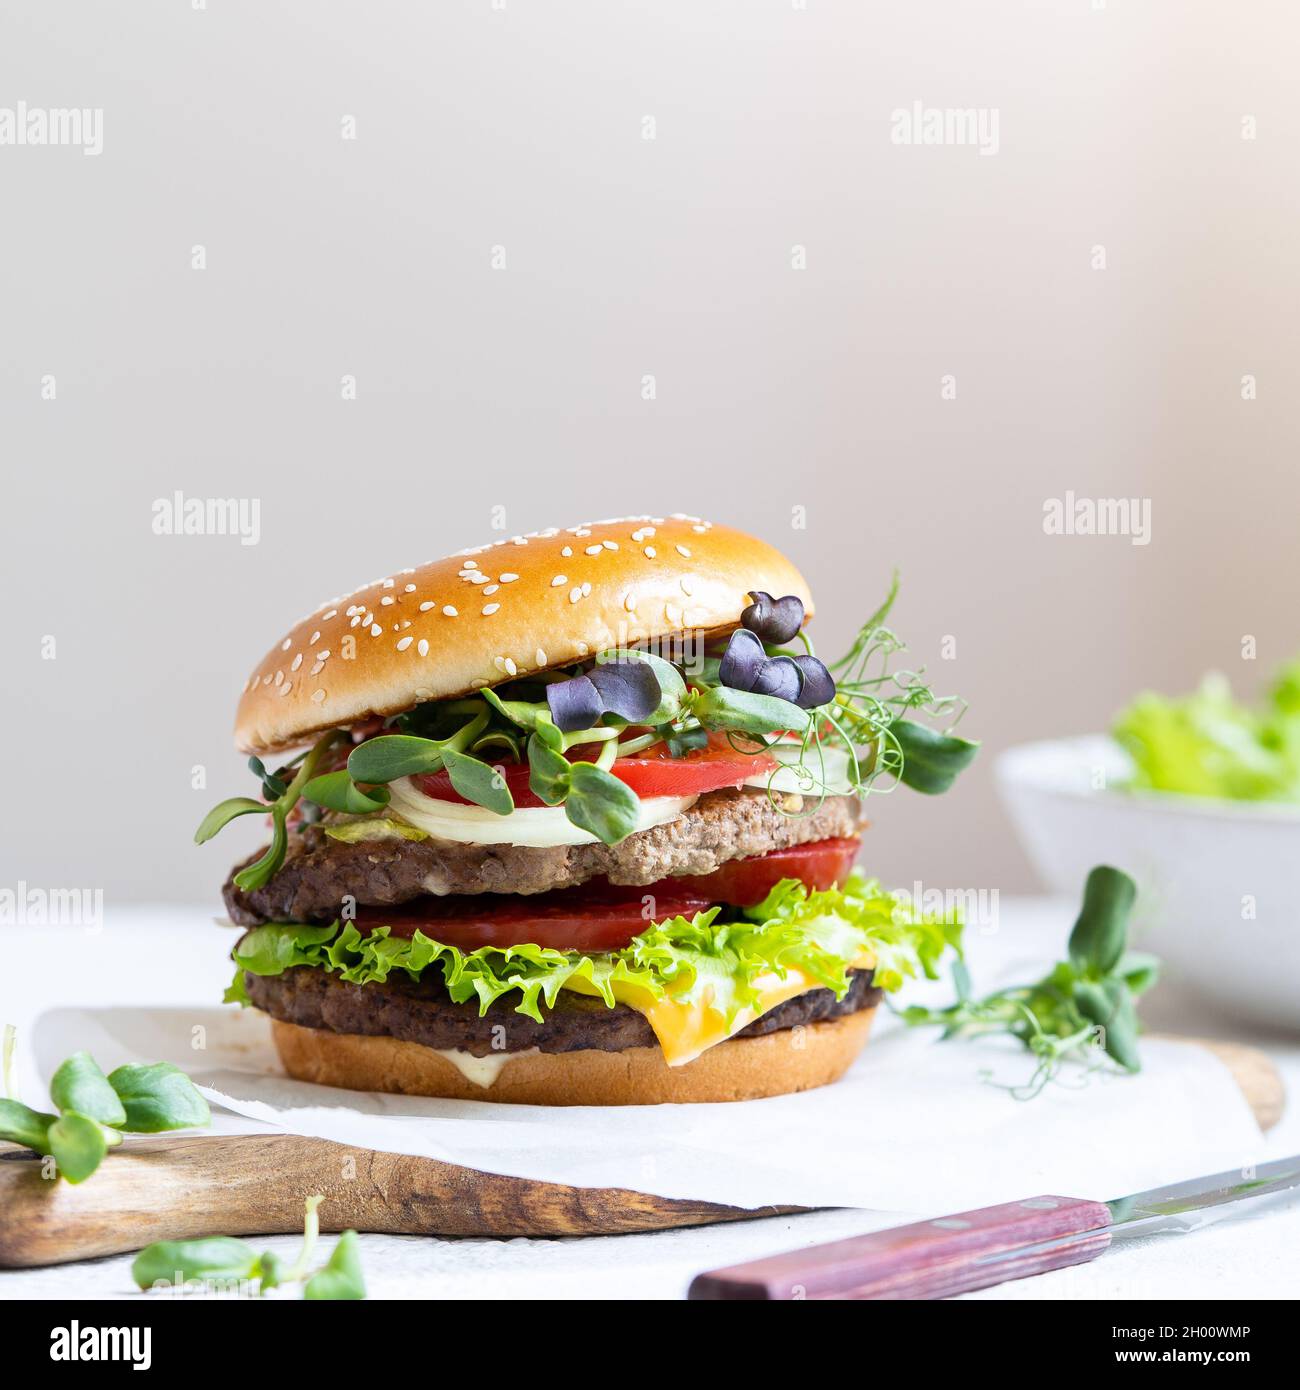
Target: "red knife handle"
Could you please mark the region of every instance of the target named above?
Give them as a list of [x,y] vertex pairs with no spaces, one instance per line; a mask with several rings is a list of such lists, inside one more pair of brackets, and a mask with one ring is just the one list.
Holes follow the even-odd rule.
[[1046,1195],[888,1229],[704,1273],[694,1278],[687,1296],[693,1300],[902,1299],[943,1298],[1091,1260],[1110,1244],[1110,1213],[1104,1203]]

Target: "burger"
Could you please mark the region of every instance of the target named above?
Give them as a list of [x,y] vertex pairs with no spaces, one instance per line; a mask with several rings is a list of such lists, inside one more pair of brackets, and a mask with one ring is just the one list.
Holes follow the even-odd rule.
[[213,808],[194,837],[203,843],[238,816],[269,817],[270,844],[231,873],[223,897],[239,937],[228,999],[267,1014],[282,1064],[293,1078],[356,1090],[547,1105],[730,1101],[791,1092],[835,1082],[861,1051],[880,999],[959,948],[959,922],[919,912],[857,869],[866,793],[901,784],[929,794],[946,790],[978,746],[952,732],[961,702],[936,695],[918,674],[890,672],[900,641],[886,624],[895,586],[838,662],[823,662],[806,631],[814,600],[796,566],[766,542],[693,516],[614,519],[512,537],[392,574],[321,606],[277,641],[243,686],[234,737],[260,787]]

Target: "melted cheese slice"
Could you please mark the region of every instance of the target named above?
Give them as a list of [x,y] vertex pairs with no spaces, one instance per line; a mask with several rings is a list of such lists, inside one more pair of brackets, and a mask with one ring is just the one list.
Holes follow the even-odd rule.
[[[692,1061],[710,1048],[726,1040],[755,1020],[787,1000],[821,986],[819,981],[801,971],[790,968],[783,978],[773,973],[758,977],[754,983],[759,995],[757,1003],[739,1011],[729,1025],[724,1014],[711,1006],[711,999],[702,997],[694,1001],[678,1000],[669,995],[656,999],[644,988],[620,982],[613,983],[612,990],[617,1000],[643,1014],[651,1025],[669,1066],[682,1066]],[[852,969],[871,969],[875,962],[870,951],[865,951],[852,962]],[[585,980],[573,980],[564,987],[586,994],[598,994],[597,990]]]

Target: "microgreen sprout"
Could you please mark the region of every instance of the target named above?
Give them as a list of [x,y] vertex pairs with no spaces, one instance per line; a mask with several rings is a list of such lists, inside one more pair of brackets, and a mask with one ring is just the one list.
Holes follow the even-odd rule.
[[1129,920],[1137,890],[1130,876],[1110,866],[1097,866],[1088,875],[1081,910],[1069,938],[1068,957],[1035,984],[1007,987],[973,1000],[964,962],[958,962],[953,971],[957,1002],[941,1010],[912,1005],[901,1013],[908,1024],[941,1026],[943,1039],[961,1036],[1008,1035],[1019,1040],[1037,1059],[1036,1070],[1025,1085],[1008,1088],[1018,1098],[1029,1098],[1058,1077],[1067,1061],[1095,1066],[1106,1057],[1128,1072],[1140,1071],[1136,999],[1156,982],[1159,964],[1154,957],[1127,951]]
[[17,1034],[11,1025],[4,1026],[4,1099],[0,1099],[0,1140],[22,1145],[38,1154],[55,1158],[58,1175],[75,1185],[94,1173],[108,1150],[122,1144],[123,1132],[155,1132],[208,1125],[210,1119],[209,1106],[190,1080],[176,1067],[167,1063],[122,1065],[106,1076],[87,1051],[76,1052],[58,1067],[49,1084],[50,1097],[57,1113],[39,1112],[21,1103],[17,1097],[14,1058]]
[[272,1252],[257,1253],[249,1244],[233,1237],[219,1236],[182,1241],[155,1242],[141,1250],[131,1265],[132,1278],[141,1290],[184,1286],[194,1283],[220,1289],[251,1287],[259,1296],[276,1287],[302,1283],[305,1300],[362,1300],[367,1294],[360,1264],[357,1231],[343,1231],[326,1264],[309,1274],[319,1235],[318,1209],[324,1198],[315,1194],[305,1200],[303,1246],[296,1260],[286,1268]]

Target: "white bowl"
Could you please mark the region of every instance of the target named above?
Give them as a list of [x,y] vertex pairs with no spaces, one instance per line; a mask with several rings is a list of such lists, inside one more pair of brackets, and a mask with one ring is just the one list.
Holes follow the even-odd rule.
[[1133,944],[1162,956],[1169,972],[1236,1016],[1292,1030],[1300,1029],[1300,807],[1122,790],[1129,767],[1125,753],[1107,737],[1093,736],[1023,745],[1002,753],[994,767],[1000,792],[1031,861],[1052,891],[1077,899],[1089,868],[1103,862],[1126,870],[1140,885]]

